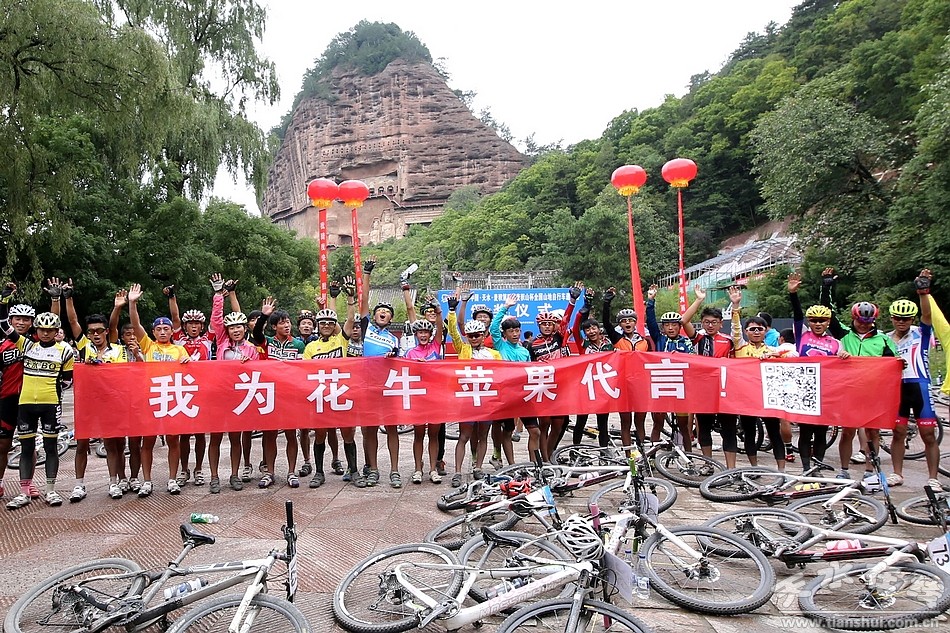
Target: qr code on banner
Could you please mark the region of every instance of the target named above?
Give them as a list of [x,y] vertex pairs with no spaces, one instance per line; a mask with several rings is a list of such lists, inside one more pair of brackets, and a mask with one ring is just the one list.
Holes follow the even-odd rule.
[[764,408],[776,409],[792,413],[821,416],[820,372],[821,368],[817,363],[800,364],[791,363],[762,363],[761,370]]

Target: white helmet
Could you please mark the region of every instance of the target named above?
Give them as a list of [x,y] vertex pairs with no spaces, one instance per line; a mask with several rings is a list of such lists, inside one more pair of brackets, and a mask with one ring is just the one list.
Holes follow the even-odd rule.
[[591,561],[600,560],[604,554],[603,541],[593,528],[591,521],[577,514],[573,514],[564,521],[562,528],[562,532],[564,536],[563,543],[577,559]]
[[465,323],[464,330],[464,334],[483,333],[486,331],[486,327],[484,323],[480,321],[474,320],[470,320]]
[[34,321],[34,327],[41,329],[59,329],[61,326],[61,321],[59,316],[51,312],[44,312],[37,316]]
[[433,323],[425,319],[420,319],[412,322],[410,327],[413,334],[420,331],[427,331],[432,332],[434,331],[434,327]]
[[322,309],[316,313],[315,318],[317,322],[324,321],[331,321],[338,322],[338,315],[334,310],[330,309]]
[[206,317],[200,310],[192,309],[187,311],[182,315],[181,320],[183,323],[192,322],[196,322],[205,323]]
[[10,309],[8,315],[11,316],[17,316],[31,318],[35,318],[36,312],[32,306],[25,304],[15,304]]
[[244,313],[240,312],[232,312],[224,317],[224,326],[229,327],[235,325],[247,325],[248,321],[247,317]]

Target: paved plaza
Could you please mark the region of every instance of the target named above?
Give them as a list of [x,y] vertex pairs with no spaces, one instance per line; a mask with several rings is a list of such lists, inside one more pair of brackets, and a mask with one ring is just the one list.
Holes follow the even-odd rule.
[[[436,509],[436,497],[450,489],[447,476],[443,484],[412,485],[411,434],[403,435],[400,458],[404,487],[393,490],[388,483],[389,461],[382,436],[380,455],[381,483],[375,488],[357,489],[329,472],[325,486],[310,490],[304,477],[298,490],[286,486],[286,462],[282,449],[278,457],[277,484],[264,491],[253,482],[238,493],[227,488],[227,450],[222,450],[222,493],[211,496],[207,486],[186,485],[180,495],[172,496],[164,492],[164,476],[156,476],[156,493],[142,500],[131,494],[120,500],[109,499],[106,461],[91,454],[85,479],[89,496],[80,503],[50,509],[41,499],[20,510],[0,512],[0,558],[4,572],[0,577],[0,614],[4,614],[22,591],[58,571],[79,562],[102,557],[127,557],[147,568],[161,568],[180,551],[178,527],[194,511],[219,515],[220,523],[200,527],[217,538],[217,544],[197,548],[187,561],[194,563],[262,557],[273,547],[283,547],[280,529],[284,521],[284,500],[293,500],[299,536],[300,588],[295,602],[318,632],[342,630],[332,620],[331,605],[333,590],[347,570],[370,553],[394,545],[421,540],[426,532],[450,517]],[[791,570],[775,564],[778,588],[771,602],[753,614],[727,617],[702,616],[681,609],[657,596],[628,608],[659,633],[726,633],[821,629],[798,615],[796,590],[819,571],[819,566]],[[679,488],[678,502],[661,517],[665,525],[695,524],[736,507],[705,501],[695,489]],[[905,468],[906,484],[894,491],[895,501],[921,494],[926,479],[923,462],[910,461]],[[878,533],[927,541],[937,536],[939,528],[904,524],[884,526]],[[63,456],[57,488],[66,497],[73,486],[73,449]],[[18,485],[16,473],[8,469],[4,482],[7,502]],[[950,630],[950,624],[946,618],[907,631]],[[165,473],[163,449],[156,448],[154,474]],[[516,456],[526,457],[526,438],[516,445]],[[587,499],[566,500],[569,507],[582,507]],[[64,418],[71,422],[71,409],[67,402]],[[272,591],[278,596],[283,588],[273,582]],[[828,459],[836,462],[837,452],[833,446]],[[260,460],[259,443],[255,445],[254,460]],[[454,442],[448,441],[447,454],[451,456]],[[443,630],[436,623],[426,630]],[[491,631],[494,621],[480,630]]]

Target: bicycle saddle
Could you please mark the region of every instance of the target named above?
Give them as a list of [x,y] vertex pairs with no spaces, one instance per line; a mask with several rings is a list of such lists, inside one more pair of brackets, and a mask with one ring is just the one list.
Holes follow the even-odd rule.
[[190,524],[180,524],[180,533],[183,542],[190,541],[194,542],[196,546],[215,543],[215,536],[204,534],[199,532]]

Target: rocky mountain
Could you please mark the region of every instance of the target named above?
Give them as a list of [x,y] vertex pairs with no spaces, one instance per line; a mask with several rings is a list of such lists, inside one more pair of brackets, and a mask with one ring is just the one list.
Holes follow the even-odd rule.
[[[396,60],[374,76],[365,76],[355,69],[334,69],[329,84],[329,98],[310,96],[298,104],[269,172],[262,207],[266,216],[304,236],[317,238],[317,213],[306,196],[306,186],[313,178],[326,177],[336,180],[359,179],[368,185],[371,195],[359,212],[359,236],[363,243],[377,243],[389,238],[403,236],[411,224],[428,223],[441,214],[447,197],[457,188],[474,184],[483,195],[496,192],[525,166],[525,157],[472,114],[430,63]],[[336,202],[328,213],[329,243],[334,246],[352,244],[351,213]]]

